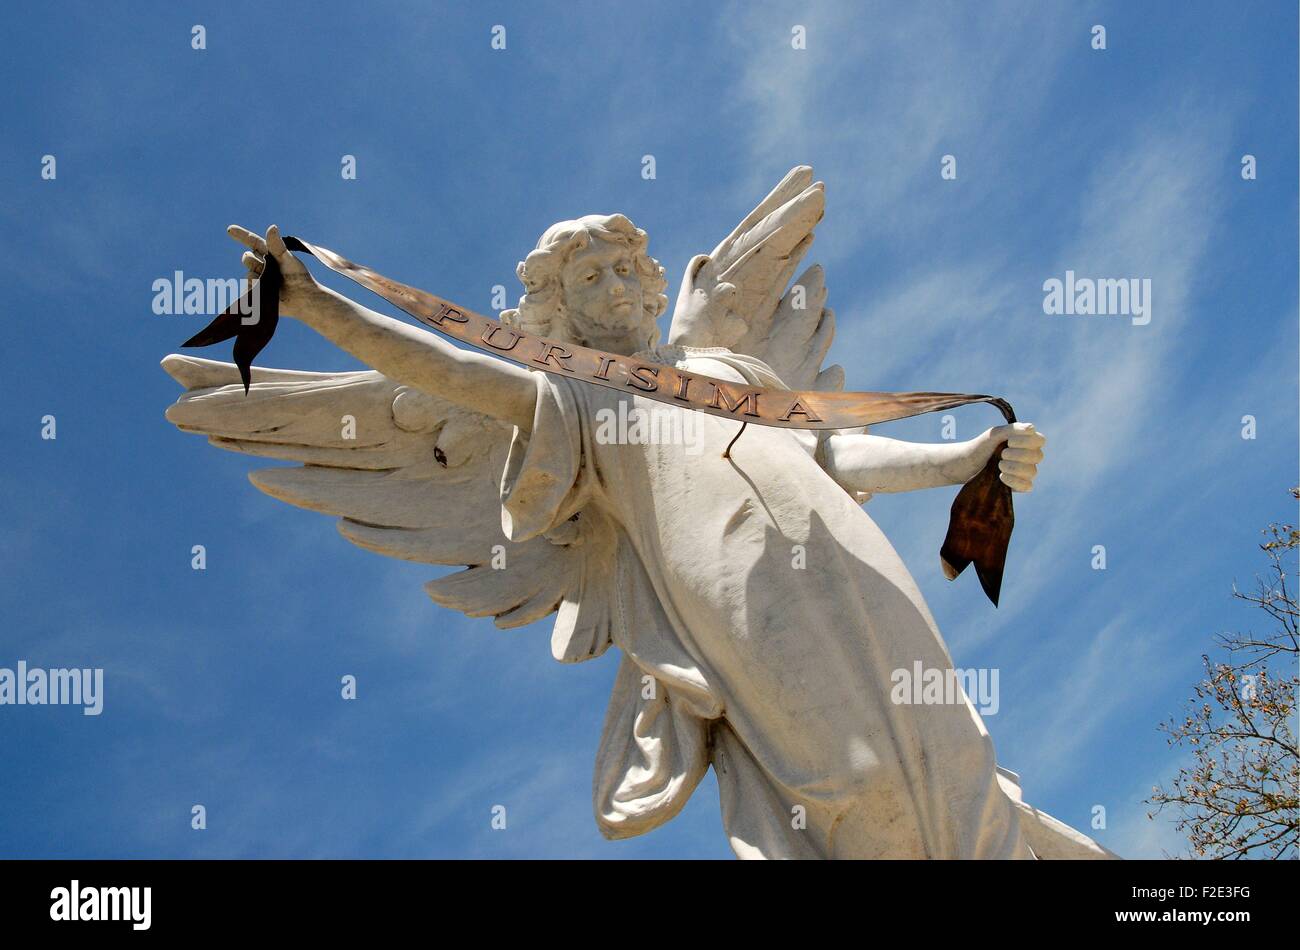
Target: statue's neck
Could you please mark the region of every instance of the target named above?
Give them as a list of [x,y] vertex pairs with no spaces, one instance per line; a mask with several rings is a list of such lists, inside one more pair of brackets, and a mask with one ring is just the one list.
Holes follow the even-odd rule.
[[646,340],[623,333],[612,333],[610,334],[591,334],[571,340],[583,346],[622,356],[630,356],[646,348]]
[[666,365],[678,365],[692,358],[725,355],[732,355],[732,351],[725,347],[695,347],[662,343],[656,346],[648,346],[637,351],[632,356],[643,361],[659,363]]

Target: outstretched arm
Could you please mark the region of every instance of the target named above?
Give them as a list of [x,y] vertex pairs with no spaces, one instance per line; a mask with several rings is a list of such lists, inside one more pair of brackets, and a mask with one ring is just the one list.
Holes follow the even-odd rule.
[[266,253],[273,254],[282,272],[281,314],[296,318],[389,378],[529,431],[533,421],[536,396],[535,382],[527,370],[482,354],[461,350],[434,334],[372,311],[316,282],[304,264],[288,251],[276,226],[269,227],[265,238],[233,224],[227,233],[250,249],[242,258],[254,278],[261,273]]
[[862,434],[838,434],[830,436],[824,447],[825,466],[829,474],[844,487],[858,492],[887,493],[963,484],[979,473],[999,444],[1008,443],[999,465],[1000,479],[1015,491],[1030,491],[1043,455],[1044,436],[1026,422],[994,427],[968,442],[931,444],[913,443]]

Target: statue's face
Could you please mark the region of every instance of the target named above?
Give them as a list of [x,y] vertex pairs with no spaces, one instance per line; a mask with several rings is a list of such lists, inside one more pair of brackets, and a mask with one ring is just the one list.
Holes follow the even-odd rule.
[[630,353],[644,344],[643,288],[634,268],[633,251],[624,245],[604,240],[593,235],[589,244],[575,252],[563,267],[561,279],[571,336],[588,345],[617,352]]

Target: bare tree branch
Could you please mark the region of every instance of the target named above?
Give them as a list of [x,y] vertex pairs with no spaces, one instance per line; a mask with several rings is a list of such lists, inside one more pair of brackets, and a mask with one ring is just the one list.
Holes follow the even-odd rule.
[[[1196,685],[1183,715],[1160,725],[1171,745],[1185,745],[1193,751],[1194,763],[1179,770],[1167,789],[1156,787],[1147,802],[1156,806],[1153,816],[1168,806],[1178,810],[1177,829],[1188,836],[1191,856],[1234,860],[1258,855],[1274,859],[1300,857],[1300,768],[1293,725],[1300,680],[1295,663],[1300,655],[1300,607],[1288,584],[1300,546],[1300,531],[1290,524],[1271,524],[1264,532],[1268,540],[1259,546],[1270,562],[1267,576],[1256,576],[1256,591],[1246,594],[1233,585],[1232,596],[1261,610],[1274,626],[1267,634],[1218,634],[1213,638],[1225,655],[1217,662],[1204,655],[1205,678]],[[1291,494],[1300,500],[1300,487]]]

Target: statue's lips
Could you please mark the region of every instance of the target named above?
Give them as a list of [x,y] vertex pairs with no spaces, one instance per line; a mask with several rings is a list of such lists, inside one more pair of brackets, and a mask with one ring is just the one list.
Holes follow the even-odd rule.
[[604,330],[632,330],[641,322],[642,315],[635,301],[629,300],[621,300],[608,306],[601,315],[600,319],[593,321]]

